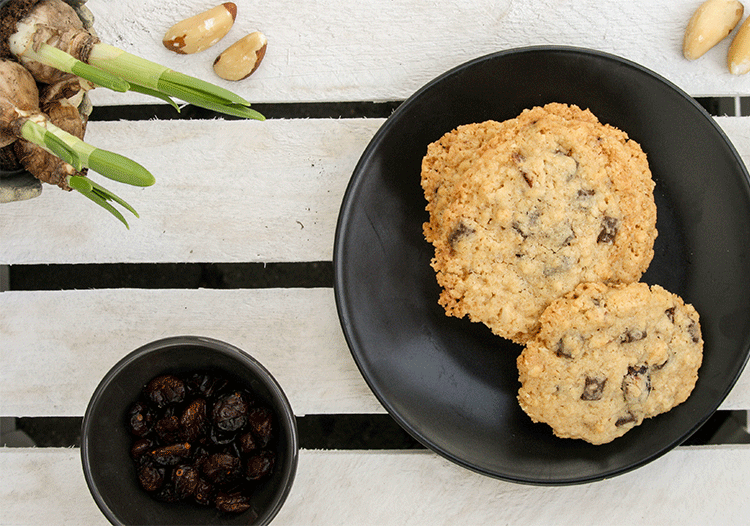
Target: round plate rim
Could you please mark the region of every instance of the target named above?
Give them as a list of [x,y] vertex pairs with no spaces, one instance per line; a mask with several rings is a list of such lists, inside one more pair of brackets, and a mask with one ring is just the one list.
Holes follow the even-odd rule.
[[476,466],[435,444],[416,430],[412,424],[403,417],[373,383],[362,363],[358,348],[350,331],[351,320],[342,291],[345,286],[342,270],[342,244],[351,205],[351,196],[361,178],[362,169],[387,133],[393,122],[413,104],[426,91],[448,78],[479,63],[510,55],[544,52],[574,53],[607,60],[633,69],[658,81],[691,104],[715,130],[737,161],[746,180],[750,182],[750,174],[735,147],[724,131],[704,108],[691,96],[675,84],[658,73],[629,59],[603,51],[582,47],[558,45],[534,45],[503,50],[483,55],[460,64],[439,75],[421,87],[399,105],[380,127],[370,141],[357,162],[345,190],[336,224],[333,249],[334,297],[337,313],[345,340],[357,367],[370,390],[392,418],[411,436],[425,447],[450,461],[471,471],[504,481],[541,486],[563,486],[596,482],[635,470],[659,458],[685,441],[701,427],[715,412],[735,385],[750,358],[750,347],[745,349],[744,358],[735,368],[736,372],[709,412],[700,419],[682,436],[641,459],[626,466],[611,469],[589,476],[552,479],[512,476]]

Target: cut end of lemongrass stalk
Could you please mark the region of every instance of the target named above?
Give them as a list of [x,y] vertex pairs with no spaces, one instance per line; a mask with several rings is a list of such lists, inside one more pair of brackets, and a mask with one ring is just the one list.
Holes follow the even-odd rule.
[[23,58],[33,60],[67,73],[71,73],[77,76],[89,81],[95,85],[107,88],[117,92],[124,92],[128,91],[129,87],[128,83],[118,76],[85,63],[77,59],[66,52],[46,43],[43,43],[38,46],[38,50],[35,50],[35,46],[30,46],[26,47],[22,54]]
[[136,186],[150,186],[155,183],[155,179],[153,175],[141,165],[121,155],[105,150],[95,149],[89,154],[88,161],[88,167],[91,169],[108,178],[119,182]]
[[67,179],[68,186],[73,189],[83,193],[87,193],[92,191],[93,187],[90,181],[86,177],[80,176],[69,176]]
[[54,132],[31,119],[27,119],[21,128],[21,134],[22,138],[47,150],[74,167],[76,171],[80,171],[84,165],[78,153],[73,147],[55,134]]

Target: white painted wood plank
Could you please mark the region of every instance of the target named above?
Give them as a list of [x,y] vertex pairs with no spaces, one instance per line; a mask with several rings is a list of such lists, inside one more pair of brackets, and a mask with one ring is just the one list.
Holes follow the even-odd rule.
[[189,334],[216,338],[241,348],[265,365],[284,389],[296,414],[323,413],[372,413],[385,412],[365,383],[351,356],[338,323],[332,289],[197,290],[117,290],[54,292],[3,292],[0,298],[0,416],[82,416],[93,391],[110,368],[128,353],[145,344],[165,337]]
[[344,192],[358,159],[383,119],[324,119],[316,120],[226,121],[181,121],[91,122],[86,139],[99,147],[115,151],[145,165],[156,177],[156,185],[146,188],[128,187],[92,173],[91,177],[129,202],[140,213],[140,220],[129,215],[130,231],[100,208],[79,195],[46,185],[42,195],[34,200],[4,204],[0,210],[0,263],[153,262],[228,262],[315,261],[332,259],[334,229]]
[[[0,264],[135,262],[254,262],[331,260],[336,221],[344,192],[356,163],[384,119],[313,119],[309,120],[231,121],[184,121],[92,122],[86,138],[100,147],[117,151],[146,165],[158,179],[152,188],[135,188],[109,181],[103,183],[136,207],[142,218],[132,220],[130,230],[81,196],[47,186],[41,196],[29,201],[4,204],[0,208]],[[718,121],[746,162],[750,166],[750,119],[743,117],[718,117]]]
[[80,448],[0,448],[0,471],[4,474],[0,479],[0,524],[20,526],[43,525],[106,525],[110,524],[96,505],[88,490],[83,474],[80,457]]
[[[444,3],[391,0],[385,3],[378,0],[296,2],[292,0],[265,2],[238,0],[238,19],[229,34],[214,47],[196,55],[180,56],[165,49],[161,42],[164,32],[176,21],[216,4],[202,0],[163,0],[159,2],[90,0],[88,4],[96,17],[96,31],[105,41],[174,69],[227,87],[255,102],[337,101],[349,100],[402,100],[443,72],[470,59],[501,50],[536,45],[567,45],[591,48],[623,56],[659,73],[693,95],[750,94],[750,76],[735,77],[727,72],[726,55],[731,39],[726,39],[699,60],[691,62],[682,57],[681,46],[685,25],[702,0],[603,0],[467,0]],[[262,65],[249,79],[234,83],[221,80],[212,71],[212,62],[221,51],[248,32],[262,30],[268,37],[268,50]],[[115,104],[155,100],[97,89],[94,99],[97,104]]]
[[750,118],[722,117],[714,117],[715,120],[726,134],[743,160],[746,166],[750,170],[750,125]]
[[[385,412],[362,378],[344,340],[336,313],[332,289],[212,290],[117,290],[35,292],[5,292],[0,295],[0,357],[0,416],[82,416],[89,399],[99,381],[121,357],[144,344],[164,337],[191,334],[213,337],[241,347],[266,365],[285,390],[297,415],[324,413],[381,413]],[[746,370],[720,409],[750,409],[750,370]]]
[[[301,450],[297,475],[289,497],[273,524],[277,526],[290,525],[464,525],[506,524],[578,526],[635,524],[642,525],[666,525],[745,524],[750,513],[750,501],[746,496],[747,474],[750,470],[750,446],[713,446],[680,448],[635,471],[601,482],[569,487],[535,487],[499,481],[461,468],[428,451],[407,452],[321,451]],[[0,524],[107,524],[90,496],[81,471],[79,449],[0,449]]]

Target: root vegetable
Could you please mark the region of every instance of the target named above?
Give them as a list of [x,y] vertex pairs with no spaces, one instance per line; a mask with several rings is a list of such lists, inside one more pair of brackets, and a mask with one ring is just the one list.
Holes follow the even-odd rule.
[[145,168],[131,160],[114,153],[96,148],[81,140],[86,124],[69,99],[65,98],[65,88],[57,85],[56,94],[47,94],[47,105],[54,110],[60,119],[60,123],[71,131],[66,131],[52,122],[39,108],[39,93],[35,82],[29,71],[19,64],[9,60],[0,60],[0,146],[13,145],[19,160],[27,170],[42,181],[77,191],[106,209],[127,226],[127,222],[119,211],[112,206],[110,202],[118,203],[137,216],[135,210],[118,196],[85,177],[83,170],[89,168],[111,179],[131,185],[148,186],[154,183],[154,178]]
[[75,52],[77,56],[86,56],[93,41],[72,7],[63,2],[49,4],[43,9],[39,9],[34,6],[35,0],[15,0],[7,5],[18,5],[21,14],[33,10],[35,17],[23,16],[18,19],[13,27],[8,23],[3,32],[3,47],[7,47],[7,54],[17,57],[39,83],[52,84],[64,79],[68,75],[73,74],[89,80],[95,84],[121,92],[127,91],[129,86],[123,79],[93,67],[63,51],[69,49]]

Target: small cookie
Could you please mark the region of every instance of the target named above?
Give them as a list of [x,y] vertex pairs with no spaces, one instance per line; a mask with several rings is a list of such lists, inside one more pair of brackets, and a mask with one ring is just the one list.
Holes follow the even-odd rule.
[[622,435],[647,418],[666,412],[687,399],[695,385],[702,360],[703,343],[697,311],[679,297],[657,285],[638,283],[611,287],[600,283],[580,284],[574,291],[552,303],[541,316],[541,330],[518,357],[519,378],[522,385],[517,396],[521,406],[534,422],[548,423],[557,437],[582,439],[594,444],[602,444]]
[[656,228],[656,208],[653,197],[654,185],[644,151],[622,131],[600,123],[590,111],[557,103],[524,111],[519,117],[502,123],[488,122],[463,126],[431,145],[422,163],[422,180],[431,220],[424,225],[425,238],[436,247],[432,265],[443,289],[439,301],[449,315],[485,323],[494,333],[522,344],[539,330],[538,318],[549,303],[585,282],[629,283],[638,280],[652,259]]

